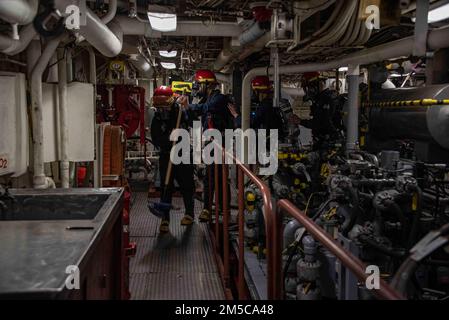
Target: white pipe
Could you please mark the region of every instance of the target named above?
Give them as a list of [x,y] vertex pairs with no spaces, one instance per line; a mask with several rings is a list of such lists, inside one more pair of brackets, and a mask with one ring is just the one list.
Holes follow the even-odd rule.
[[65,35],[63,35],[49,41],[46,46],[32,72],[31,79],[31,97],[32,105],[31,112],[33,128],[33,153],[34,169],[33,184],[35,189],[45,189],[52,186],[52,182],[45,175],[44,167],[43,138],[43,122],[42,107],[43,103],[42,84],[42,76],[51,58],[55,52],[60,42],[64,39]]
[[73,81],[73,63],[72,52],[72,48],[66,48],[66,60],[65,58],[66,68],[67,80],[69,83]]
[[11,55],[15,55],[23,51],[28,46],[31,41],[36,35],[37,33],[32,24],[29,24],[21,29],[18,40],[6,36],[0,35],[0,51],[6,54]]
[[[119,25],[113,21],[108,24],[108,26],[90,9],[86,7],[86,24],[81,26],[80,27],[79,34],[102,54],[107,57],[114,57],[121,53],[123,41],[123,33]],[[69,0],[59,0],[55,2],[55,8],[64,13],[68,5],[73,4],[73,1]],[[107,17],[109,20],[109,16],[113,14],[108,12]]]
[[137,55],[132,57],[131,56],[130,62],[144,75],[148,75],[148,73],[151,69],[151,66],[145,58],[140,54]]
[[31,41],[28,47],[26,52],[27,76],[28,79],[31,79],[31,75],[34,67],[38,60],[41,55],[41,42],[38,40],[34,40],[32,41]]
[[205,24],[199,21],[178,21],[176,31],[162,33],[152,29],[150,23],[144,23],[126,16],[116,16],[113,22],[116,22],[122,30],[124,35],[143,35],[149,37],[174,36],[203,36],[238,37],[242,31],[240,26],[234,23],[222,22],[218,22],[211,24]]
[[58,52],[58,85],[59,105],[60,127],[60,143],[61,157],[60,161],[61,183],[61,188],[69,188],[69,180],[70,176],[69,171],[68,144],[69,143],[68,138],[67,99],[67,64],[64,57],[64,49],[59,49]]
[[31,23],[36,15],[39,1],[37,0],[0,0],[0,18],[12,24],[26,25]]
[[[356,52],[342,57],[342,58],[322,63],[310,63],[298,65],[284,65],[279,68],[279,74],[289,74],[329,70],[336,69],[343,66],[362,64],[368,64],[397,57],[408,56],[412,53],[414,45],[414,36],[383,44],[379,46]],[[250,105],[251,95],[250,97],[251,81],[255,76],[269,74],[273,74],[273,68],[258,67],[250,70],[244,77],[242,85],[242,129],[245,130],[249,128]],[[429,31],[428,42],[428,48],[434,50],[447,47],[449,46],[449,27]]]
[[[96,86],[97,82],[96,63],[96,58],[95,53],[92,47],[88,46],[87,49],[89,56],[89,82]],[[93,98],[96,100],[96,97]]]
[[[97,83],[96,58],[94,50],[91,46],[88,46],[87,49],[89,56],[89,82],[93,84],[94,93],[93,98],[93,102],[94,114],[95,112],[96,105],[97,99],[97,91],[96,87]],[[94,188],[98,188],[102,186],[100,185],[102,177],[101,178],[102,173],[100,168],[102,167],[101,154],[100,145],[98,141],[98,133],[97,126],[95,123],[95,128],[96,128],[95,132],[96,156],[93,165],[93,172],[94,170],[93,178]]]
[[89,9],[86,10],[86,25],[80,27],[80,34],[93,46],[102,54],[107,57],[114,57],[121,53],[123,42],[123,33],[119,25],[113,21],[106,26],[96,14]]
[[358,64],[353,66],[349,66],[348,71],[347,79],[348,83],[348,108],[346,144],[346,151],[353,151],[357,150],[358,144],[358,130],[359,108],[359,83],[360,69]]

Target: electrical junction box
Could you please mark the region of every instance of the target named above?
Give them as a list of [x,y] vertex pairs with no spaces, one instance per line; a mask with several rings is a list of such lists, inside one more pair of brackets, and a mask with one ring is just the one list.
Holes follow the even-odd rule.
[[14,177],[16,177],[26,173],[29,162],[29,137],[26,93],[26,79],[24,74],[7,72],[0,72],[0,176],[10,174]]
[[[93,161],[95,157],[95,118],[94,95],[93,85],[88,83],[72,82],[68,84],[67,93],[67,113],[68,141],[67,141],[69,161],[78,162],[84,162]],[[44,162],[51,162],[61,160],[60,141],[60,120],[59,105],[58,84],[43,83],[43,119],[44,141]]]

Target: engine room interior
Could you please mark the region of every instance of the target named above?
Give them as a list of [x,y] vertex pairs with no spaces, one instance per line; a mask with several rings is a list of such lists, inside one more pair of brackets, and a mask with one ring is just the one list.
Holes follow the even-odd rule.
[[424,300],[445,301],[449,299],[449,0],[317,0],[265,1],[241,0],[0,0],[0,299],[97,300],[207,300],[250,301],[285,300]]

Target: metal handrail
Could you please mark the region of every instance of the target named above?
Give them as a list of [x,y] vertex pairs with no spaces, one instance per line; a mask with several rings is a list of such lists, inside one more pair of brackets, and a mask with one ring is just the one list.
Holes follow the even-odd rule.
[[[271,191],[267,185],[252,171],[232,154],[227,151],[220,145],[216,144],[221,150],[223,163],[222,165],[223,219],[223,268],[225,285],[229,285],[229,267],[230,263],[229,258],[229,222],[230,212],[228,204],[228,186],[227,188],[228,169],[226,163],[226,157],[233,159],[238,171],[238,191],[239,199],[238,228],[239,232],[238,251],[238,293],[239,299],[243,299],[245,295],[244,262],[244,203],[243,199],[244,185],[244,175],[253,182],[259,189],[262,195],[263,205],[263,212],[265,223],[266,234],[267,278],[267,295],[268,299],[274,299],[273,281],[275,273],[274,262],[274,252],[272,248],[276,247],[276,236],[275,216],[271,199]],[[215,215],[216,219],[215,230],[216,249],[219,250],[219,233],[218,220],[219,216],[218,201],[218,187],[219,175],[218,164],[215,164],[215,179],[214,183],[215,197]]]
[[[337,242],[323,229],[290,202],[290,201],[284,199],[277,202],[277,210],[276,221],[281,221],[283,212],[287,213],[295,219],[319,242],[338,258],[344,266],[350,270],[359,280],[365,282],[369,275],[365,272],[366,268],[365,264],[361,262],[358,258],[346,250]],[[380,288],[372,292],[379,298],[389,300],[402,300],[405,298],[383,280],[380,279]],[[277,272],[273,280],[275,288],[275,298],[281,298],[282,290],[280,285],[282,282],[282,277],[281,272]],[[282,246],[282,239],[279,232],[277,238],[275,252],[280,253]],[[281,254],[276,254],[274,263],[277,268],[281,268],[282,262]]]

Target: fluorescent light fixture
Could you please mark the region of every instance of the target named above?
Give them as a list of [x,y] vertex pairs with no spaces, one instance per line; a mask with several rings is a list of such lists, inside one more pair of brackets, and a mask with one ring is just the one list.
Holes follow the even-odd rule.
[[160,50],[159,53],[160,56],[168,58],[173,58],[177,56],[177,52],[176,50],[172,51],[170,51]]
[[167,13],[148,12],[148,16],[152,29],[162,32],[167,32],[176,31],[177,25],[177,18],[176,14],[168,13]]
[[348,67],[341,67],[337,70],[340,72],[347,72],[348,71]]
[[165,62],[161,62],[161,66],[166,69],[174,69],[176,68],[176,64],[175,63]]
[[[431,10],[428,13],[428,23],[432,23],[448,19],[449,17],[449,3],[446,4]],[[413,17],[411,21],[416,22],[416,17]]]
[[428,22],[431,23],[441,21],[449,18],[449,3],[436,8],[431,10],[430,10],[428,14]]

